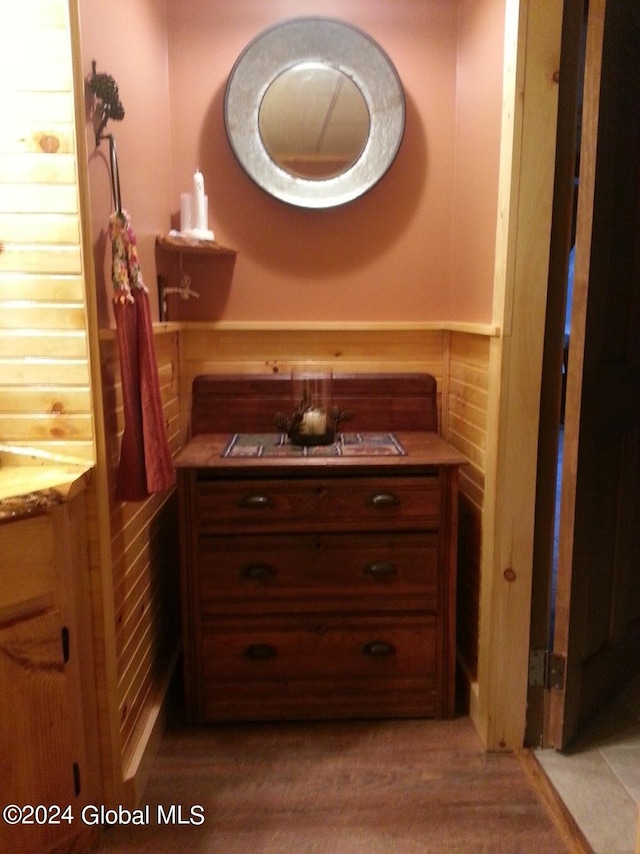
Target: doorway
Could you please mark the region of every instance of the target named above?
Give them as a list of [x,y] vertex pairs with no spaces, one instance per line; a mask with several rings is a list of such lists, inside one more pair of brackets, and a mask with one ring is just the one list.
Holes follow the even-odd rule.
[[[634,839],[640,785],[628,780],[618,758],[637,768],[640,727],[639,670],[640,666],[640,342],[640,117],[637,108],[640,92],[637,46],[640,41],[640,3],[621,0],[566,0],[564,10],[555,194],[545,340],[537,491],[531,633],[531,649],[544,657],[544,676],[529,688],[526,744],[539,749],[538,759],[584,831],[578,812],[582,809],[585,823],[597,816],[594,827],[607,834],[615,829]],[[572,319],[567,349],[564,326],[573,233],[575,237],[575,276],[570,301]],[[595,850],[611,850],[612,838],[593,845]],[[576,207],[572,179],[580,175]],[[583,784],[589,768],[589,786]]]
[[[551,744],[562,749],[640,666],[640,560],[640,360],[640,119],[636,107],[640,94],[640,71],[633,59],[640,34],[640,5],[619,0],[571,0],[565,4],[556,176],[539,446],[531,649],[547,649],[553,614],[553,651],[545,685],[531,686],[527,744]],[[564,429],[564,450],[555,612],[551,600],[557,464],[561,405],[566,287],[572,237],[576,162],[580,176],[576,223],[576,253]],[[584,86],[579,84],[582,43],[586,44]],[[583,92],[584,110],[578,134],[579,92]]]

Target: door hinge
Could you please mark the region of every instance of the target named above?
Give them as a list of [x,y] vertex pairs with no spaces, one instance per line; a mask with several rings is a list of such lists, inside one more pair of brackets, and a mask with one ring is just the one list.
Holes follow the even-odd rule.
[[547,689],[564,690],[565,678],[565,668],[566,660],[565,656],[557,654],[545,649],[530,650],[529,659],[529,677],[528,682],[529,686],[538,686]]
[[548,679],[549,684],[548,687],[556,690],[563,691],[565,687],[566,656],[551,652],[549,656]]

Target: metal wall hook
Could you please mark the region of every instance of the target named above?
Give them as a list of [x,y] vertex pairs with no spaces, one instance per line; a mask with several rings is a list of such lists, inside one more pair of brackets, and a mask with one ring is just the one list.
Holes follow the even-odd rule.
[[101,113],[101,120],[95,134],[95,139],[96,147],[99,147],[102,140],[110,137],[112,135],[103,135],[103,132],[110,117],[110,108],[108,103],[103,103]]

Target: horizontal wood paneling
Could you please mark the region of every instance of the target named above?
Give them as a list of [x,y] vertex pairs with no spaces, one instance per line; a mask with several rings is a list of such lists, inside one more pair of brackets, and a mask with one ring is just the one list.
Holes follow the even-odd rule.
[[0,198],[0,213],[77,213],[78,209],[76,187],[72,186],[55,184],[50,186],[46,185],[36,186],[24,183],[5,183]]
[[459,508],[457,642],[459,653],[468,678],[473,681],[477,678],[482,520],[486,460],[489,348],[490,339],[486,336],[454,332],[449,335],[448,362],[448,376],[445,421],[445,438],[466,456],[469,462],[460,470],[460,504]]
[[[36,87],[53,92],[70,89],[71,77],[68,65],[64,59],[53,60],[49,65],[47,77],[43,81],[38,68],[33,66],[30,53],[25,56],[19,58],[23,61],[18,61],[14,58],[11,73],[20,77],[20,84],[24,90],[32,89]],[[4,73],[8,63],[0,61],[0,73]],[[33,44],[32,49],[37,50],[37,44]],[[35,38],[36,43],[42,40]]]
[[53,387],[78,386],[88,388],[86,360],[74,359],[27,358],[23,360],[18,359],[0,359],[0,375],[3,379],[6,387],[26,385],[48,385]]
[[5,243],[4,251],[0,255],[0,271],[6,271],[19,270],[24,273],[53,274],[59,273],[76,274],[80,273],[82,269],[81,254],[79,246],[54,245],[46,246],[12,243]]
[[31,386],[27,387],[21,386],[14,387],[0,386],[0,394],[3,404],[3,408],[6,412],[31,413],[47,413],[86,412],[90,411],[91,405],[91,394],[89,388],[58,387],[52,390],[46,387]]
[[[256,329],[252,328],[225,328],[198,324],[185,326],[181,333],[181,385],[183,392],[183,418],[188,418],[191,405],[191,387],[195,375],[210,373],[264,373],[289,372],[296,363],[310,361],[331,365],[335,372],[356,373],[426,372],[435,376],[438,388],[442,388],[443,350],[444,332],[439,329],[422,329],[400,324],[382,328],[343,327],[329,328],[302,328],[289,327]],[[185,421],[182,432],[189,429]]]
[[2,213],[0,217],[0,232],[3,236],[3,240],[10,243],[15,242],[34,244],[48,243],[77,245],[80,238],[79,220],[77,214],[22,214],[16,213],[10,214]]
[[5,154],[0,163],[0,182],[6,183],[15,182],[33,182],[55,184],[74,184],[76,164],[74,154],[44,153],[19,153],[17,154]]
[[484,487],[484,476],[486,460],[489,345],[489,337],[451,332],[450,338],[448,368],[449,374],[445,439],[466,455],[470,462],[461,473],[461,490],[477,503],[482,506],[480,494]]
[[[156,512],[153,531],[164,530],[164,536],[145,537],[142,533],[137,542],[139,551],[132,547],[126,574],[115,590],[116,618],[116,646],[118,673],[118,703],[122,736],[125,755],[137,749],[132,738],[138,721],[143,714],[145,698],[156,690],[154,682],[162,668],[162,662],[172,654],[177,636],[178,567],[177,542],[175,535],[176,497],[174,493]],[[173,539],[168,538],[169,531],[174,533]]]
[[66,303],[41,303],[27,305],[7,300],[4,305],[0,304],[0,330],[4,329],[73,330],[82,330],[86,328],[86,315],[84,306]]
[[[119,353],[116,334],[104,334],[100,344],[107,459],[109,482],[111,557],[117,705],[123,767],[139,750],[138,742],[158,692],[158,680],[164,676],[164,664],[175,652],[178,635],[178,589],[177,504],[175,493],[154,495],[142,502],[119,502],[115,495],[115,485],[124,421]],[[178,331],[156,329],[154,340],[163,409],[170,446],[175,453],[181,445]]]
[[[62,303],[82,303],[84,297],[82,275],[35,275],[10,272],[11,273],[0,273],[0,301],[12,301],[21,300]],[[13,305],[12,311],[17,306]]]
[[[26,91],[21,88],[7,94],[7,103],[3,106],[12,113],[19,114],[26,122],[65,123],[73,124],[74,116],[73,100],[69,98],[67,92],[49,91],[45,78],[40,91]],[[42,45],[47,46],[46,40]]]
[[0,126],[0,153],[25,151],[37,153],[41,152],[66,154],[75,150],[74,134],[72,125],[66,122],[50,122],[39,120],[28,121],[20,116],[16,116],[13,122]]
[[[13,3],[11,9],[11,24],[15,27],[28,27],[30,34],[30,45],[39,57],[47,56],[47,75],[42,74],[43,69],[41,63],[33,61],[33,53],[31,57],[33,70],[39,72],[34,81],[17,78],[13,84],[16,90],[46,90],[49,76],[49,65],[62,64],[66,69],[70,84],[71,67],[68,60],[69,38],[66,22],[59,11],[55,13],[50,3],[49,14],[43,14],[42,4],[28,0],[21,0],[21,4]],[[4,48],[3,61],[7,70],[11,69],[10,61],[26,65],[29,53],[19,49],[11,39],[12,27],[3,30],[3,36],[0,36],[0,44]],[[62,91],[70,89],[69,83],[66,87],[61,87]]]
[[[155,346],[161,397],[170,449],[174,454],[182,447],[183,441],[181,430],[181,402],[179,376],[178,343],[178,335],[177,331],[165,332],[156,330]],[[111,474],[115,472],[119,456],[120,443],[124,429],[124,416],[118,347],[115,336],[104,336],[101,345],[101,362],[105,396],[106,449],[110,464]],[[111,477],[111,489],[115,490],[115,478]]]
[[23,1],[12,6],[12,17],[16,26],[29,27],[37,19],[39,26],[49,28],[67,26],[67,15],[64,3],[59,0],[21,0]]
[[85,306],[79,210],[78,167],[74,141],[75,106],[68,6],[63,0],[20,0],[2,20],[0,31],[0,88],[2,96],[3,120],[0,129],[0,441],[91,461],[95,459],[87,338],[87,314]]
[[30,442],[37,445],[40,441],[48,441],[62,439],[69,441],[80,440],[90,442],[93,434],[91,416],[86,414],[69,415],[59,414],[48,415],[29,413],[13,415],[0,414],[0,433],[7,442],[22,441]]
[[331,329],[299,329],[283,327],[279,329],[229,329],[210,327],[187,326],[183,333],[184,357],[186,364],[196,365],[188,374],[206,373],[209,365],[214,368],[213,372],[231,372],[229,366],[244,366],[246,372],[270,372],[290,368],[292,363],[303,361],[327,362],[347,373],[350,369],[371,372],[395,372],[397,363],[420,365],[416,370],[426,370],[441,377],[443,332],[439,330],[418,330],[398,324],[397,328],[379,329],[355,329],[347,327]]
[[83,360],[87,358],[87,339],[85,330],[69,331],[46,330],[43,334],[35,330],[11,329],[4,329],[0,335],[0,357],[53,359],[64,360],[68,359]]

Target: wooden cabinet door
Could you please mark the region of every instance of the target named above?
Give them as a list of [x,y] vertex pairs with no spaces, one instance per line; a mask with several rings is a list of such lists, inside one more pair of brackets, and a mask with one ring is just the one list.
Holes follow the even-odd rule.
[[46,817],[42,812],[26,816],[33,823],[10,825],[0,819],[0,850],[20,854],[49,851],[56,845],[77,835],[80,817],[75,806],[78,782],[72,741],[73,725],[69,697],[68,673],[65,664],[65,642],[60,612],[50,610],[39,615],[8,623],[0,628],[0,685],[2,689],[2,702],[0,706],[0,787],[3,808],[8,802],[20,806],[72,806],[73,822],[53,812]]
[[569,355],[554,652],[566,661],[565,688],[551,691],[550,742],[558,748],[566,747],[581,727],[640,665],[640,110],[640,65],[637,60],[640,31],[638,5],[627,0],[591,0],[589,11],[573,307]]

